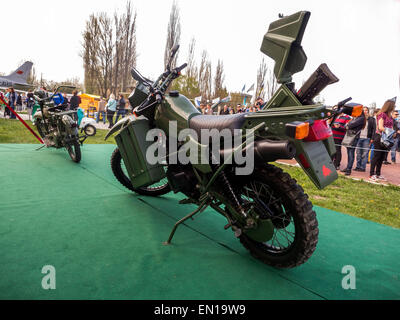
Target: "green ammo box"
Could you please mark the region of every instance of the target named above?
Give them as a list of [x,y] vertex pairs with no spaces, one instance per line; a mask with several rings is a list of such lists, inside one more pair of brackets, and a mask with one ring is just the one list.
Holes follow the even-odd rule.
[[132,122],[119,133],[115,138],[123,160],[133,186],[136,188],[149,186],[161,180],[166,176],[165,171],[162,165],[158,163],[154,165],[149,164],[146,159],[146,152],[148,147],[155,142],[150,141],[146,141],[146,134],[150,129],[148,119],[138,119]]

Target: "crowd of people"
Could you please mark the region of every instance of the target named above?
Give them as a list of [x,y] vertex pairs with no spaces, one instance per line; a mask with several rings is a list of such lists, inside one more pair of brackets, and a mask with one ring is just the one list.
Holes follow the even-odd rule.
[[[386,179],[382,174],[382,164],[389,165],[396,162],[396,152],[400,152],[400,122],[399,111],[395,110],[396,97],[385,102],[381,109],[370,110],[368,107],[364,106],[361,115],[353,118],[347,114],[341,113],[332,123],[328,120],[331,127],[336,148],[336,153],[332,158],[335,168],[348,176],[352,174],[352,170],[362,172],[367,172],[367,164],[370,164],[369,173],[369,179],[372,181],[385,181]],[[255,112],[261,110],[264,104],[263,99],[258,98],[253,105],[249,106],[239,104],[234,108],[227,104],[217,110],[213,110],[211,103],[201,104],[199,110],[204,114],[211,115],[213,114],[224,115],[247,112]],[[391,145],[389,148],[382,143],[382,135],[387,135],[387,130],[392,131],[391,138]],[[342,154],[342,148],[346,148],[347,156],[347,162],[344,168],[341,170]],[[353,132],[353,137],[350,144],[342,145],[342,142],[348,132]],[[390,153],[391,158],[391,162],[387,160]]]
[[226,104],[221,107],[219,107],[217,111],[213,110],[213,109],[210,102],[205,104],[204,103],[200,104],[200,106],[199,111],[203,114],[210,115],[214,114],[221,115],[226,115],[240,113],[251,112],[255,112],[260,111],[262,107],[264,104],[264,102],[262,98],[257,98],[257,99],[254,104],[254,105],[249,106],[245,105],[237,104],[236,108],[231,107],[230,105]]
[[[128,111],[126,108],[127,103],[123,95],[121,93],[116,100],[115,94],[111,94],[107,102],[104,97],[101,97],[97,107],[96,120],[97,124],[101,120],[105,124],[108,119],[110,129],[121,117],[124,118]],[[6,89],[4,96],[6,103],[14,110],[18,112],[23,111],[27,111],[28,115],[32,116],[36,111],[34,107],[35,103],[34,96],[32,91],[17,93],[16,93],[13,87]],[[77,110],[82,102],[77,90],[76,90],[69,96],[65,93],[57,92],[52,99],[55,106],[62,106],[64,110]],[[4,105],[0,103],[0,108],[4,118],[16,119],[16,116]],[[45,87],[39,89],[48,95]]]
[[[400,152],[400,122],[399,111],[395,110],[396,98],[385,101],[381,109],[371,110],[365,106],[360,116],[354,118],[342,113],[330,124],[336,148],[336,153],[332,158],[335,168],[348,175],[352,175],[352,171],[366,172],[368,163],[370,166],[369,171],[370,181],[386,181],[382,173],[382,164],[388,165],[396,162],[396,152]],[[108,100],[101,96],[97,107],[96,120],[98,124],[101,120],[105,125],[107,120],[110,128],[121,118],[125,117],[128,111],[126,101],[122,93],[117,96],[111,93]],[[240,113],[255,112],[261,110],[264,104],[263,99],[258,98],[252,106],[238,104],[235,109],[227,104],[220,106],[217,110],[213,110],[211,103],[201,104],[199,110],[202,114],[210,115],[214,114],[225,115]],[[8,88],[4,96],[7,102],[13,110],[20,111],[25,108],[31,116],[32,110],[35,103],[32,91],[26,93],[18,93],[12,88]],[[66,110],[77,110],[82,100],[75,90],[70,98],[65,94],[56,93],[53,98],[55,105],[63,105]],[[347,152],[347,163],[342,170],[341,167],[343,146]],[[3,116],[15,119],[15,115],[3,105]],[[390,134],[390,146],[384,144],[383,139]],[[352,135],[350,143],[345,142],[351,131]],[[391,162],[387,161],[390,153]]]
[[[367,168],[367,164],[370,164],[369,173],[369,179],[372,181],[385,181],[386,179],[382,174],[382,164],[389,165],[396,162],[396,152],[400,152],[400,120],[399,113],[395,108],[396,99],[394,98],[385,102],[381,109],[371,110],[364,105],[363,110],[360,116],[353,118],[345,114],[340,114],[333,123],[330,123],[336,148],[336,153],[333,157],[333,161],[337,170],[340,170],[342,158],[342,145],[346,146],[347,156],[347,164],[341,171],[348,175],[352,175],[352,170],[362,172],[366,172]],[[353,138],[348,139],[349,143],[343,144],[346,136]],[[391,156],[391,162],[387,161],[389,153]]]
[[[99,100],[96,117],[96,122],[99,123],[101,119],[105,125],[106,123],[106,119],[108,120],[109,124],[108,128],[111,128],[119,119],[119,117],[124,118],[129,110],[126,108],[127,104],[123,94],[119,94],[117,100],[115,94],[110,94],[108,101],[105,100],[104,97],[100,97],[100,102]],[[115,114],[115,120],[113,119]]]

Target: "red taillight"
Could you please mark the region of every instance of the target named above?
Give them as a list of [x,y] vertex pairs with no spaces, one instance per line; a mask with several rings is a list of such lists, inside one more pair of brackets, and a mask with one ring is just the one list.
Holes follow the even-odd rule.
[[304,154],[299,154],[298,158],[300,162],[304,169],[306,169],[310,168],[310,165],[306,158]]
[[311,126],[310,124],[309,132],[308,136],[303,140],[307,142],[324,140],[332,136],[332,132],[331,129],[326,122],[327,121],[320,119],[322,120],[315,120],[313,124]]

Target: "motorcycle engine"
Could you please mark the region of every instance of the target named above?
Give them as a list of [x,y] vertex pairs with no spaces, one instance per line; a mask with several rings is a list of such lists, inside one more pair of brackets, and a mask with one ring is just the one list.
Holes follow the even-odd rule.
[[182,192],[189,197],[199,197],[199,192],[196,186],[198,182],[191,165],[168,165],[167,177],[170,185],[174,193]]

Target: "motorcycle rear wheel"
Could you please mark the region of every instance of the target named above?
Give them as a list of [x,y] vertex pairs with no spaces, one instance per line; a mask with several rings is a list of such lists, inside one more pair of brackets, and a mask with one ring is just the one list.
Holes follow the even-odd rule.
[[264,243],[258,242],[252,239],[243,232],[239,238],[242,244],[251,254],[255,258],[269,265],[280,268],[292,268],[300,265],[306,262],[311,256],[315,250],[317,245],[319,232],[317,219],[312,204],[308,199],[308,196],[297,182],[281,169],[272,165],[268,165],[260,169],[257,169],[250,180],[240,187],[240,195],[242,200],[246,199],[250,202],[257,197],[265,203],[274,214],[274,218],[271,219],[274,226],[274,234],[271,240]]
[[68,144],[66,147],[67,150],[71,158],[74,162],[79,163],[81,159],[81,152],[80,145],[78,141],[74,141],[72,144]]
[[111,157],[111,165],[112,171],[114,175],[121,184],[128,189],[141,195],[152,196],[158,196],[166,194],[171,191],[167,178],[162,179],[161,181],[152,185],[146,187],[134,188],[128,176],[119,148],[116,148],[113,153]]

